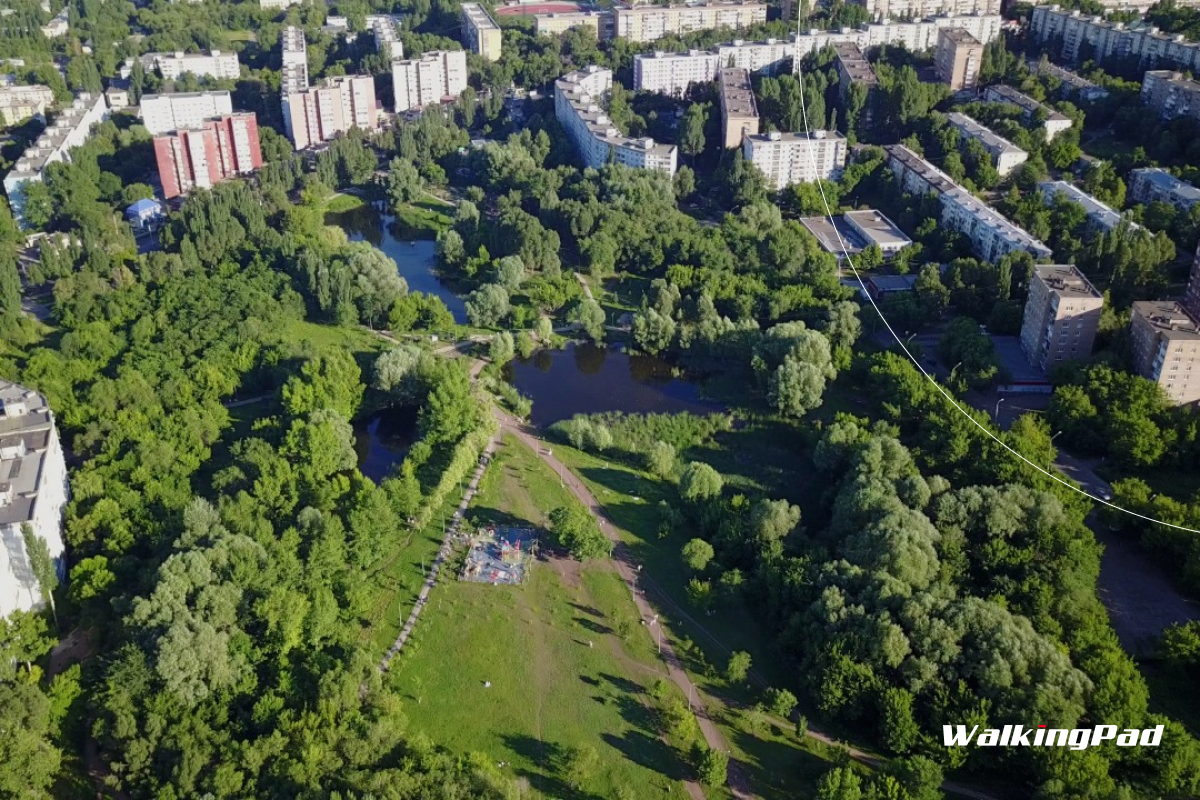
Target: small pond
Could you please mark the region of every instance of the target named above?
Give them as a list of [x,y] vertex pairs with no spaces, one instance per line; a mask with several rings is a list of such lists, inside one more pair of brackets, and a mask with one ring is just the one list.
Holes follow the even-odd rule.
[[325,224],[343,228],[350,241],[366,241],[376,246],[396,262],[399,273],[406,281],[410,290],[437,296],[444,302],[456,321],[461,324],[467,322],[464,303],[436,274],[436,242],[429,238],[417,238],[430,235],[430,231],[401,229],[393,216],[386,215],[368,204],[348,211],[325,214]]
[[359,471],[378,485],[405,458],[417,435],[417,409],[384,409],[354,424],[355,444]]
[[670,363],[655,357],[629,354],[589,344],[573,344],[562,350],[540,350],[527,359],[517,359],[505,368],[505,376],[519,391],[533,400],[531,420],[536,426],[544,426],[581,414],[615,411],[631,413],[711,413],[723,410],[722,404],[702,399],[699,383],[673,374]]

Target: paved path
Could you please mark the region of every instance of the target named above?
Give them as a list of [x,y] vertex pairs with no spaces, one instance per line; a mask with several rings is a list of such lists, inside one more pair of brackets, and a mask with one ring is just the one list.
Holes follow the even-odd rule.
[[427,597],[437,581],[441,566],[451,553],[453,538],[458,532],[466,511],[478,488],[479,483],[494,450],[496,442],[495,434],[484,448],[483,455],[469,483],[457,510],[445,532],[443,541],[409,616],[395,641],[382,660],[379,667],[381,672],[386,672],[392,659],[401,651],[410,636],[427,601]]
[[[597,519],[603,532],[614,544],[613,558],[618,573],[629,589],[643,621],[655,619],[656,615],[639,586],[638,569],[626,545],[620,540],[616,528],[608,518],[597,501],[581,480],[556,459],[525,424],[497,408],[493,409],[503,431],[510,433],[531,449],[562,477],[567,488]],[[669,640],[664,636],[661,640],[662,656],[666,664],[668,676],[688,698],[696,714],[700,729],[709,747],[728,754],[730,750],[728,743],[709,716],[703,700],[703,694],[697,690],[684,669]],[[732,756],[729,762],[728,785],[735,798],[746,800],[754,797],[741,766]],[[689,781],[689,793],[698,800],[705,797],[701,788]]]

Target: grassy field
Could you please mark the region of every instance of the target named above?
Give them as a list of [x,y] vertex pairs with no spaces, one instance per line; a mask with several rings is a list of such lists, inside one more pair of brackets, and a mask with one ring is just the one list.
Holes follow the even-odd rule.
[[[435,235],[449,228],[453,222],[454,207],[430,198],[423,198],[415,203],[407,204],[400,208],[397,215],[398,221],[402,229],[407,228],[411,233],[406,235],[416,236],[421,232],[431,233]],[[433,238],[427,235],[423,238]]]
[[[486,753],[545,796],[594,798],[649,797],[671,793],[681,798],[684,767],[677,754],[657,737],[646,692],[661,675],[651,641],[621,581],[606,562],[586,565],[554,558],[537,562],[524,586],[508,587],[446,580],[432,595],[415,636],[390,673],[398,688],[410,698],[406,710],[416,727],[452,749]],[[547,511],[572,501],[554,473],[518,442],[504,438],[468,515],[474,520],[540,525]],[[570,753],[577,748],[592,748],[599,756],[599,766],[577,791],[564,778]]]
[[325,210],[326,213],[340,213],[356,209],[366,204],[365,200],[357,195],[340,193],[333,196],[326,205]]
[[[671,632],[694,680],[701,689],[724,705],[712,712],[738,757],[747,765],[755,793],[768,800],[811,797],[818,777],[830,768],[833,751],[811,740],[800,742],[791,730],[776,730],[768,726],[755,730],[742,710],[760,700],[760,690],[744,686],[729,687],[720,675],[731,651],[742,650],[751,654],[755,672],[770,685],[793,688],[794,680],[773,651],[769,633],[757,624],[748,624],[755,614],[740,603],[719,605],[709,617],[687,606],[684,589],[689,576],[678,553],[691,535],[681,530],[660,539],[658,500],[674,498],[674,489],[626,465],[608,462],[561,444],[555,444],[554,453],[582,478],[615,523],[654,586],[650,587],[652,600],[661,606]],[[655,596],[655,586],[673,600],[691,620]]]

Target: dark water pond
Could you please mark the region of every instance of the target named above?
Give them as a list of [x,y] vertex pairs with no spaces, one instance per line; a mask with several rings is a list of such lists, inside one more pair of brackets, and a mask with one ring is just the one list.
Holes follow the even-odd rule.
[[457,323],[467,323],[464,302],[436,275],[436,241],[418,236],[429,235],[428,231],[402,229],[397,225],[394,217],[386,215],[367,204],[348,211],[325,214],[325,224],[342,228],[351,241],[366,241],[376,246],[396,262],[399,273],[406,281],[410,290],[437,296],[444,302]]
[[689,412],[702,414],[723,410],[721,404],[702,399],[698,383],[673,374],[669,363],[654,357],[628,354],[588,344],[573,344],[562,350],[540,350],[527,359],[516,359],[506,368],[505,376],[518,390],[533,400],[531,420],[535,425],[544,426],[569,418],[576,414],[615,411],[634,413],[668,413]]
[[377,484],[390,474],[395,466],[404,460],[417,435],[417,413],[415,409],[384,409],[355,424],[355,449],[357,454],[359,470]]

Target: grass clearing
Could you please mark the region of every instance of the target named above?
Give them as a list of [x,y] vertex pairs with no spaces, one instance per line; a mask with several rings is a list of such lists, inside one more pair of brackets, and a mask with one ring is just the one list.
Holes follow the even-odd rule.
[[[405,710],[415,726],[454,750],[484,752],[543,794],[554,797],[613,798],[672,794],[681,798],[685,768],[675,751],[658,738],[647,692],[661,672],[648,631],[636,623],[637,613],[622,582],[607,562],[584,565],[545,557],[549,549],[545,546],[525,585],[514,587],[461,582],[450,576],[432,595],[412,640],[392,667],[390,680],[410,698]],[[476,521],[540,526],[547,511],[572,501],[555,473],[518,441],[503,437],[467,517]],[[593,748],[600,757],[597,771],[576,791],[563,780],[570,752],[581,747]]]
[[[404,236],[417,237],[422,231],[436,235],[448,229],[453,223],[454,207],[430,198],[423,198],[414,203],[406,204],[397,209],[397,222],[401,231],[409,230]],[[434,238],[429,235],[421,238]]]
[[362,197],[351,194],[340,193],[333,196],[327,203],[325,209],[325,213],[340,213],[350,211],[364,206],[366,202]]

